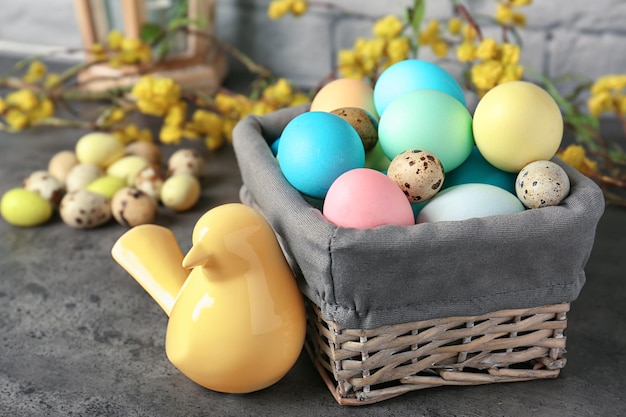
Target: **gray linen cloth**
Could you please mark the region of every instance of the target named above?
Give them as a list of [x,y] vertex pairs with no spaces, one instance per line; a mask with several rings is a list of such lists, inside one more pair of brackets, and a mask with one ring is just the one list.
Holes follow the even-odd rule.
[[307,109],[306,105],[282,110],[265,116],[249,116],[238,123],[233,133],[233,144],[244,184],[240,193],[241,201],[259,210],[273,227],[298,279],[302,292],[320,308],[324,318],[349,328],[370,329],[386,325],[444,317],[480,315],[503,309],[528,308],[573,301],[577,298],[585,282],[584,268],[593,247],[597,224],[604,211],[604,196],[595,183],[558,159],[553,159],[564,168],[571,180],[571,194],[558,206],[529,210],[516,214],[408,226],[385,226],[369,229],[344,228],[333,225],[296,190],[285,179],[268,145],[278,138],[289,120]]

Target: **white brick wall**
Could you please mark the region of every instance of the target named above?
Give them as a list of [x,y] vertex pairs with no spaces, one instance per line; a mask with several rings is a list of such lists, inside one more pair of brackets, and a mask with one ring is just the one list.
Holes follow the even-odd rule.
[[[362,17],[344,17],[328,9],[312,8],[308,14],[300,18],[286,17],[278,21],[270,21],[265,14],[269,0],[219,0],[217,10],[217,31],[219,36],[237,46],[263,65],[301,85],[312,86],[330,72],[338,49],[351,47],[356,36],[370,36],[372,19],[390,13],[398,13],[411,0],[332,0],[326,1],[359,13]],[[529,24],[521,33],[525,42],[522,60],[527,67],[551,76],[574,73],[593,78],[606,73],[626,73],[626,0],[534,0],[533,4],[523,9]],[[0,0],[0,50],[37,51],[44,47],[80,47],[80,39],[71,0]],[[427,0],[427,18],[445,19],[450,16],[452,6],[448,0]],[[473,13],[492,15],[496,4],[495,0],[470,0],[465,2]],[[426,50],[420,57],[426,59],[433,59]],[[241,71],[241,66],[233,63],[233,71]]]

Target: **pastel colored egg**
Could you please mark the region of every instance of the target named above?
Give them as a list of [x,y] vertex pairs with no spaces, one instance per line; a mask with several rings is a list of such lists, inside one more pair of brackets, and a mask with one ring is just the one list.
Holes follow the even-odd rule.
[[408,150],[397,155],[391,162],[388,168],[387,175],[390,178],[397,184],[406,196],[410,203],[418,203],[429,199],[437,193],[441,188],[444,181],[444,172],[442,164],[436,156],[429,152],[418,150]]
[[140,171],[149,165],[148,161],[143,157],[135,155],[127,155],[117,160],[108,167],[106,171],[106,175],[115,176],[124,179],[127,185],[133,185],[135,178]]
[[443,165],[445,172],[451,171],[463,163],[471,153],[474,145],[472,133],[472,118],[468,111],[460,102],[449,95],[435,90],[418,90],[404,94],[390,103],[379,121],[379,141],[385,154],[391,160],[400,153],[410,149],[420,149],[430,152],[438,157]]
[[199,180],[194,176],[187,173],[173,175],[165,180],[161,188],[161,200],[163,205],[175,211],[182,212],[190,209],[198,202],[201,192],[201,188]]
[[555,100],[541,87],[526,81],[513,81],[498,85],[485,94],[478,104],[474,113],[473,131],[476,145],[483,156],[489,163],[502,170],[517,173],[528,163],[538,160],[549,160],[555,155],[561,143],[563,134],[563,120],[561,112]]
[[497,186],[515,194],[515,182],[516,174],[504,171],[497,168],[490,164],[480,153],[476,147],[474,147],[469,157],[458,167],[453,170],[446,173],[445,180],[442,188],[445,189],[455,185],[470,183],[483,183]]
[[91,132],[81,137],[77,142],[75,146],[75,151],[77,159],[81,163],[95,164],[104,169],[124,155],[124,145],[111,134],[102,132]]
[[386,172],[391,161],[385,154],[379,140],[376,145],[372,149],[367,152],[365,156],[365,167],[374,169],[382,172]]
[[98,165],[90,163],[79,163],[72,168],[66,177],[65,186],[67,192],[72,192],[80,189],[84,189],[90,183],[105,174],[103,171]]
[[558,205],[569,195],[570,189],[570,181],[568,176],[562,167],[551,161],[534,161],[523,167],[516,177],[515,186],[516,195],[525,206],[532,209],[550,206]]
[[87,185],[85,189],[92,192],[102,195],[107,198],[111,199],[116,192],[126,186],[126,182],[124,179],[114,176],[109,175],[105,175],[96,179]]
[[188,173],[199,178],[203,176],[205,167],[204,159],[199,151],[195,149],[179,149],[170,156],[168,160],[168,175],[172,175],[184,173]]
[[287,124],[282,133],[277,156],[282,173],[290,184],[300,192],[311,197],[323,199],[332,183],[343,173],[355,168],[363,168],[365,160],[365,152],[360,137],[354,128],[344,119],[331,113],[323,112],[306,112],[295,117]]
[[161,165],[162,156],[162,152],[160,147],[156,143],[147,141],[134,141],[125,146],[125,155],[132,155],[139,156],[147,160],[149,164],[157,166]]
[[394,64],[384,70],[376,82],[374,89],[374,101],[376,109],[379,115],[382,116],[389,104],[399,97],[406,93],[418,90],[436,90],[447,94],[456,99],[461,105],[466,106],[465,96],[461,87],[457,81],[446,71],[441,67],[431,62],[417,59],[408,59]]
[[337,109],[347,107],[353,107],[360,108],[366,111],[375,118],[378,119],[373,97],[374,93],[372,86],[364,81],[355,79],[344,78],[340,78],[330,82],[322,87],[314,96],[311,103],[310,111],[315,111],[330,112]]
[[457,185],[441,191],[422,207],[417,218],[417,223],[448,221],[456,221],[489,216],[518,213],[525,210],[524,206],[516,196],[501,188],[493,185],[473,183]]
[[33,191],[19,187],[11,189],[4,193],[0,202],[0,213],[7,222],[15,226],[28,227],[40,225],[44,223],[50,219],[53,213],[53,205],[39,194]]
[[414,217],[412,207],[405,195],[395,183],[383,173],[367,168],[357,168],[349,171],[339,176],[329,189],[323,204],[323,214],[331,222],[338,226],[358,228],[371,228],[383,225],[414,225]]
[[65,184],[67,176],[71,170],[75,165],[79,164],[79,162],[74,151],[69,150],[66,150],[55,153],[51,158],[48,163],[48,167],[47,171],[62,183]]

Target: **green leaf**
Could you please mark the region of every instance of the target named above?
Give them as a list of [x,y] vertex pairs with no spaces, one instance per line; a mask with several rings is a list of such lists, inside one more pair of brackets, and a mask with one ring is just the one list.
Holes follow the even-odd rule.
[[140,38],[144,41],[151,44],[157,41],[163,34],[163,30],[161,26],[155,23],[147,22],[142,25],[140,33]]

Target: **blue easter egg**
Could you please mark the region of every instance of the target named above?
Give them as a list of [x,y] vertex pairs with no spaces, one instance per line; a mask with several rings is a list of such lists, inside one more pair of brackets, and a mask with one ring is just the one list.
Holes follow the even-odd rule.
[[276,156],[278,152],[278,148],[280,141],[280,137],[271,143],[270,148],[274,156]]
[[466,103],[465,97],[462,89],[458,82],[446,71],[436,64],[430,62],[417,59],[410,59],[395,63],[382,72],[374,87],[374,104],[379,115],[382,116],[389,104],[397,98],[406,93],[418,90],[437,90],[450,95],[460,102],[464,107]]
[[458,167],[450,172],[446,172],[444,183],[442,189],[448,188],[455,185],[470,183],[481,183],[495,185],[508,191],[515,194],[515,187],[516,173],[512,173],[501,170],[491,165],[482,155],[475,146],[468,158]]
[[435,155],[441,162],[446,173],[458,167],[470,154],[474,146],[472,127],[472,118],[465,106],[448,94],[435,90],[417,90],[403,95],[397,98],[390,104],[382,115],[379,122],[379,141],[382,148],[387,157],[392,160],[399,154],[410,149],[415,149],[427,151]]
[[352,169],[364,167],[365,159],[365,153],[362,141],[356,130],[343,118],[332,113],[312,111],[300,114],[291,120],[286,126],[281,135],[277,156],[280,168],[288,182],[299,191],[307,196],[319,199],[323,199],[331,185],[340,175]]

